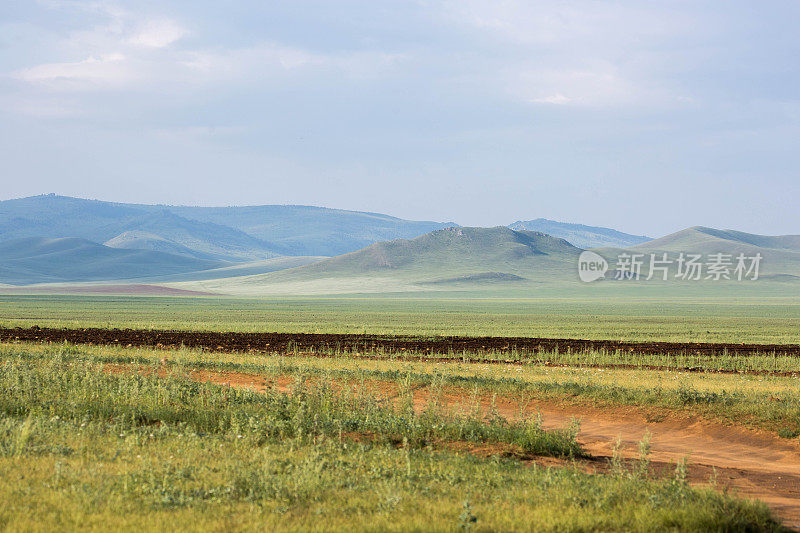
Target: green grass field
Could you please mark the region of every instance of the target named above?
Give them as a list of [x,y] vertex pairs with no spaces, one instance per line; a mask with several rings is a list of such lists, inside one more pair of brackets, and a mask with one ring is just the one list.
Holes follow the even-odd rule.
[[[521,406],[533,399],[576,413],[594,409],[681,428],[685,421],[762,435],[778,450],[794,446],[800,433],[800,396],[794,376],[595,368],[591,365],[676,366],[713,370],[797,372],[799,360],[765,353],[749,357],[550,352],[530,354],[518,365],[468,364],[471,354],[452,354],[453,363],[369,360],[352,353],[329,359],[95,346],[2,344],[0,352],[0,530],[165,529],[179,523],[184,530],[539,530],[544,531],[781,530],[777,518],[794,521],[797,511],[792,505],[743,499],[716,486],[716,469],[673,462],[679,458],[658,448],[652,468],[644,429],[629,432],[625,455],[603,451],[615,434],[599,444],[580,441],[576,424],[543,424],[535,411],[494,411],[495,399]],[[719,292],[667,295],[661,290],[599,288],[596,294],[550,288],[534,298],[499,291],[271,298],[0,295],[0,326],[103,327],[233,331],[519,336],[699,342],[800,343],[800,299],[790,292],[725,295]],[[749,497],[792,496],[792,487],[771,488],[773,468],[766,481],[754,470],[738,466],[741,451],[737,443],[734,456],[721,463],[737,488],[752,487]],[[274,381],[291,378],[291,391],[269,388],[262,393],[190,377],[197,371],[240,373]],[[435,402],[422,409],[414,401],[420,389],[437,398],[452,395],[475,399],[472,408],[460,409]],[[703,440],[704,429],[687,435],[711,457],[719,450]],[[396,391],[385,401],[378,385]],[[640,439],[638,460],[629,450]]]
[[[27,361],[50,362],[55,356],[65,364],[90,362],[95,363],[153,366],[166,357],[177,372],[185,368],[220,370],[265,375],[295,374],[353,381],[366,380],[401,381],[410,387],[435,385],[475,389],[491,394],[544,398],[566,404],[604,406],[634,406],[658,416],[667,411],[684,413],[765,430],[793,438],[800,435],[800,393],[795,376],[748,375],[627,369],[565,368],[542,366],[535,361],[520,365],[489,365],[462,363],[457,360],[444,366],[431,362],[406,361],[401,358],[381,361],[363,359],[357,356],[345,356],[334,358],[283,357],[279,355],[227,354],[184,349],[167,351],[121,347],[24,344],[0,344],[0,359],[11,360],[20,357]],[[736,364],[743,367],[748,364],[735,357]]]
[[[423,366],[393,376],[401,391],[396,403],[382,403],[365,391],[352,392],[337,386],[338,378],[385,374],[386,368],[363,368],[358,360],[329,360],[326,368],[273,358],[180,351],[167,353],[171,363],[159,378],[165,352],[116,348],[26,345],[3,345],[0,356],[0,530],[119,529],[159,530],[180,524],[180,530],[322,530],[631,531],[674,530],[767,531],[781,529],[765,505],[719,491],[689,486],[681,462],[670,472],[656,475],[650,468],[646,440],[636,463],[615,462],[604,474],[588,471],[568,462],[582,454],[571,429],[543,430],[535,417],[515,421],[452,412],[435,405],[415,412],[405,399],[415,381],[426,378]],[[294,377],[292,393],[270,390],[262,394],[188,379],[183,369],[202,363],[221,368],[236,366]],[[450,378],[498,391],[536,383],[532,373],[516,383],[487,375],[460,375],[457,367]],[[107,372],[101,364],[110,361],[144,363],[143,372]],[[563,458],[559,467],[547,467],[547,457]],[[505,459],[497,450],[515,450]]]
[[581,297],[503,298],[411,297],[407,296],[244,299],[205,297],[199,298],[107,296],[40,296],[0,295],[0,323],[4,326],[31,326],[169,328],[196,330],[330,333],[334,332],[424,335],[476,335],[703,342],[800,343],[800,298],[793,296],[719,298],[606,296],[594,298]]

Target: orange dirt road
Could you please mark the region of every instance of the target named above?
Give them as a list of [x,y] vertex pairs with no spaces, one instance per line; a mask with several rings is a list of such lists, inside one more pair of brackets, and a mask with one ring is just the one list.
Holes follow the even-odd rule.
[[[759,499],[766,503],[788,527],[800,530],[800,446],[769,433],[693,418],[669,418],[655,422],[646,420],[644,411],[634,408],[599,408],[556,403],[532,398],[522,406],[519,399],[483,393],[476,398],[470,389],[446,387],[434,394],[429,387],[421,387],[412,391],[415,406],[421,409],[435,399],[441,405],[456,411],[473,411],[477,399],[483,413],[492,409],[508,420],[520,419],[521,408],[530,413],[541,412],[545,428],[561,428],[569,424],[572,419],[580,420],[579,442],[588,453],[596,458],[611,458],[613,443],[620,438],[623,445],[622,454],[626,459],[638,459],[638,444],[647,431],[651,434],[651,463],[661,472],[684,457],[688,459],[690,481],[697,485],[709,485],[711,476],[716,476],[717,486],[734,489],[739,496]],[[263,392],[268,387],[287,392],[291,391],[292,378],[288,376],[266,376],[255,374],[204,370],[188,372],[193,379]],[[367,386],[369,393],[392,401],[398,396],[399,388],[396,382],[375,380]],[[364,382],[359,380],[358,387],[363,391]],[[120,371],[118,367],[109,370]]]

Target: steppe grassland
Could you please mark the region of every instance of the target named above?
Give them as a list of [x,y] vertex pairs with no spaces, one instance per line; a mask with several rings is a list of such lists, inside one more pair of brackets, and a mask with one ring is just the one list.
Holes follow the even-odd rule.
[[[149,366],[165,362],[175,370],[192,369],[233,371],[261,376],[294,375],[312,376],[342,382],[368,382],[376,380],[400,383],[410,387],[426,386],[453,387],[476,393],[505,396],[517,400],[544,399],[580,405],[635,407],[647,415],[658,418],[667,413],[680,413],[772,431],[788,438],[800,436],[800,380],[796,375],[740,374],[581,367],[556,367],[533,364],[505,365],[455,362],[439,363],[402,360],[372,360],[357,356],[342,356],[333,358],[248,354],[229,354],[198,351],[189,349],[165,350],[88,346],[64,347],[76,353],[64,357],[78,361]],[[27,360],[44,362],[64,346],[29,344],[0,344],[0,355],[10,358],[22,353]]]
[[601,298],[544,296],[537,298],[496,297],[490,294],[471,293],[463,298],[458,294],[411,297],[407,295],[364,297],[238,299],[214,297],[171,297],[14,295],[0,294],[0,326],[16,326],[154,328],[229,331],[398,334],[418,336],[461,335],[484,336],[522,336],[642,341],[786,343],[800,343],[800,296],[783,295],[724,298],[720,297],[610,296]]
[[[358,370],[297,368],[278,358],[262,358],[246,363],[247,356],[68,346],[4,345],[0,354],[0,439],[0,527],[11,530],[136,528],[150,530],[180,523],[182,529],[269,529],[430,530],[550,530],[779,529],[764,505],[708,490],[690,488],[680,465],[669,479],[652,479],[644,455],[635,468],[618,465],[607,474],[591,474],[569,466],[554,468],[470,452],[469,445],[504,447],[534,456],[574,457],[580,455],[571,429],[544,431],[534,418],[522,423],[458,415],[434,408],[415,414],[401,396],[396,406],[337,388],[332,378],[358,375]],[[293,394],[269,390],[263,394],[185,379],[180,368],[186,364],[213,365],[218,356],[218,366],[259,365],[267,376],[271,370],[296,377]],[[100,361],[148,363],[153,372],[107,372]],[[415,377],[400,374],[397,384],[409,386]],[[167,366],[171,368],[162,376],[152,375]],[[462,444],[457,453],[449,444]]]

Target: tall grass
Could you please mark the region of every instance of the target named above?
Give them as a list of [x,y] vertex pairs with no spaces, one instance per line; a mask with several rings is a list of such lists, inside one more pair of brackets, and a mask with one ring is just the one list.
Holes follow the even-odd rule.
[[188,531],[226,530],[451,531],[466,527],[486,531],[639,531],[670,530],[767,531],[780,529],[764,504],[687,486],[684,475],[657,481],[648,474],[645,444],[635,471],[622,468],[614,475],[592,475],[570,466],[555,469],[493,455],[487,458],[440,445],[453,440],[507,445],[536,454],[575,456],[580,454],[572,431],[544,432],[534,419],[517,425],[496,417],[455,416],[435,406],[415,414],[408,392],[413,381],[406,376],[399,381],[400,395],[395,404],[342,388],[336,380],[305,379],[309,374],[299,371],[291,394],[269,391],[263,394],[192,381],[177,372],[156,378],[163,365],[151,365],[144,373],[108,374],[102,364],[79,360],[69,347],[54,353],[51,361],[4,354],[0,366],[0,529],[13,531],[90,529],[147,531],[179,528]]
[[235,431],[266,439],[327,436],[355,433],[382,441],[421,447],[439,441],[460,441],[510,444],[529,454],[576,457],[582,453],[576,441],[577,427],[552,431],[544,431],[536,418],[512,423],[498,417],[482,420],[477,413],[472,416],[454,416],[433,404],[421,412],[415,410],[408,395],[397,405],[324,382],[306,383],[300,374],[291,394],[269,390],[262,394],[246,390],[199,382],[183,377],[178,373],[157,378],[158,367],[147,373],[108,374],[101,364],[74,362],[66,363],[57,357],[46,364],[22,360],[11,360],[0,366],[0,412],[15,417],[43,414],[76,421],[108,421],[121,431],[135,426],[158,424],[184,424],[199,432],[220,432]]
[[[709,418],[771,430],[786,438],[794,438],[800,435],[800,391],[796,386],[796,378],[693,373],[657,372],[638,370],[559,369],[535,366],[436,364],[403,360],[371,361],[346,356],[328,359],[237,354],[222,354],[184,350],[170,351],[62,345],[47,346],[29,345],[0,345],[0,359],[47,366],[55,356],[64,365],[112,363],[152,366],[166,357],[168,362],[165,367],[179,374],[183,365],[201,369],[238,371],[269,376],[279,374],[289,375],[302,374],[313,377],[317,384],[320,379],[347,382],[362,380],[381,380],[394,383],[407,382],[411,386],[452,386],[515,397],[524,396],[579,403],[636,406],[646,410],[687,412]],[[660,411],[652,416],[664,416]]]
[[[677,369],[681,370],[738,373],[800,373],[800,357],[767,352],[744,355],[726,353],[707,355],[689,353],[675,354],[648,354],[625,350],[546,350],[542,349],[523,351],[515,350],[463,351],[459,352],[449,351],[420,353],[379,350],[360,350],[354,346],[347,349],[312,349],[305,355],[363,358],[383,358],[401,361],[440,358],[468,363],[495,362],[505,362],[532,365],[544,365],[609,368],[618,367]],[[290,350],[289,354],[304,355],[298,352]]]
[[[104,421],[82,422],[36,416],[27,430],[22,427],[27,420],[0,416],[0,448],[30,430],[29,444],[13,457],[0,456],[0,528],[8,530],[72,530],[76,529],[159,530],[178,527],[183,531],[229,530],[452,531],[468,525],[479,531],[642,531],[665,530],[768,531],[781,529],[764,505],[707,490],[692,489],[680,476],[662,481],[622,469],[618,475],[591,475],[572,468],[544,468],[502,458],[483,459],[473,456],[320,437],[316,440],[295,438],[260,444],[234,431],[202,434],[183,426],[134,427],[119,433]],[[59,448],[45,449],[43,442],[57,444]]]

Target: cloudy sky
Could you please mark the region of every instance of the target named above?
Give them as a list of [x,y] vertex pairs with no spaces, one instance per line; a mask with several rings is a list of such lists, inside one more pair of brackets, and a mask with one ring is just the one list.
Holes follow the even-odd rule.
[[800,1],[618,1],[390,0],[118,2],[4,0],[0,9],[0,153],[3,199],[50,192],[124,202],[213,205],[297,203],[382,212],[406,218],[453,221],[466,225],[497,225],[539,217],[601,225],[655,236],[696,224],[764,233],[800,233]]

